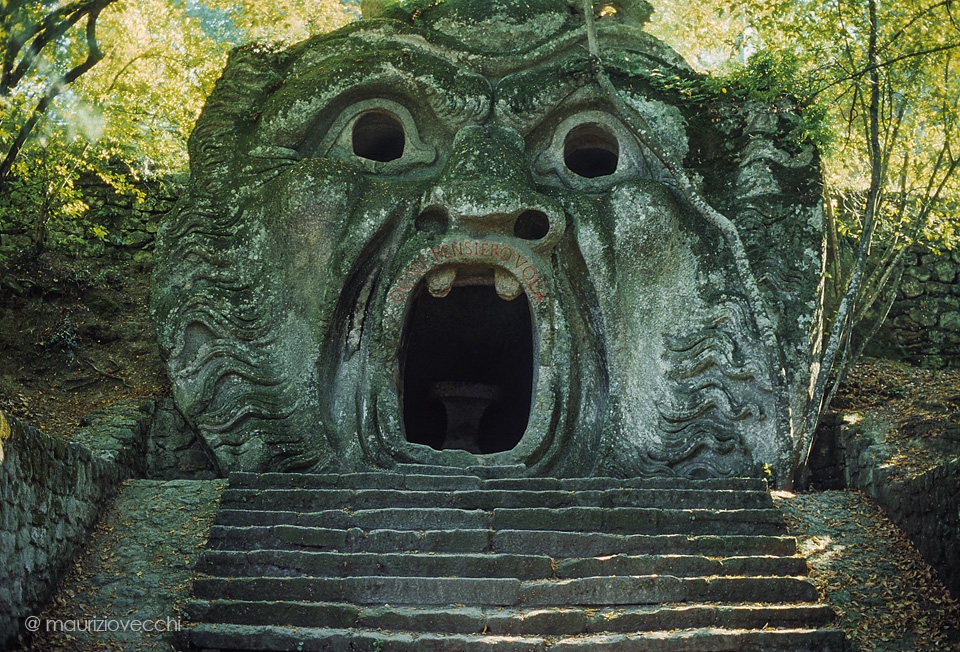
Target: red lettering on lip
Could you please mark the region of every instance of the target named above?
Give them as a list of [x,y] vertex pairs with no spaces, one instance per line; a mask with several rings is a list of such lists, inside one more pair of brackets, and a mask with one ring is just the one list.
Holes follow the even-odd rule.
[[[546,297],[546,292],[539,288],[542,279],[537,268],[522,253],[516,252],[509,246],[494,242],[468,241],[447,242],[430,248],[429,253],[435,264],[443,261],[467,257],[474,259],[479,258],[491,258],[503,263],[513,260],[513,265],[530,294],[534,297],[539,305]],[[397,281],[394,288],[389,293],[390,300],[395,303],[403,303],[416,284],[428,271],[429,267],[422,255],[414,260]]]

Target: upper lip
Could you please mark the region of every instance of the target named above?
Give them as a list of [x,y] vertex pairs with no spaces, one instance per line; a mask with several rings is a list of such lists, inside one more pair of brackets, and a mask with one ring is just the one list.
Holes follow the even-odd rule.
[[427,289],[432,296],[439,298],[447,296],[453,287],[474,286],[480,285],[487,286],[493,286],[500,298],[509,301],[515,299],[523,291],[519,279],[510,272],[502,267],[497,266],[451,265],[445,265],[433,269],[426,274]]

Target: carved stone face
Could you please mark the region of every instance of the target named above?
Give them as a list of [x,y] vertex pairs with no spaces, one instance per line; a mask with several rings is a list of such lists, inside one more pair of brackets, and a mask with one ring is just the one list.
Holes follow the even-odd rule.
[[[812,153],[779,147],[789,115],[762,107],[743,108],[691,92],[697,81],[676,54],[617,15],[598,24],[601,51],[625,100],[647,123],[660,145],[700,183],[698,191],[733,222],[740,236],[733,240],[679,197],[671,175],[601,92],[585,59],[583,20],[563,1],[449,0],[412,13],[367,20],[277,54],[248,48],[233,55],[191,139],[191,188],[160,232],[154,312],[179,407],[201,434],[223,471],[349,468],[415,463],[461,466],[523,463],[531,474],[671,474],[707,476],[753,473],[766,463],[782,481],[795,465],[796,412],[806,406],[812,356],[819,340],[819,286],[822,242],[816,168]],[[749,258],[749,283],[736,263],[738,250]],[[760,303],[750,300],[750,284],[761,289]]]

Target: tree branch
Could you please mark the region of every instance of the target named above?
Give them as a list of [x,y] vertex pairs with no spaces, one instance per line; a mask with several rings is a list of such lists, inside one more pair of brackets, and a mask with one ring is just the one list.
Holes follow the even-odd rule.
[[87,56],[85,60],[67,72],[48,86],[46,91],[32,112],[31,116],[21,128],[17,136],[0,165],[0,190],[4,189],[11,179],[13,166],[28,138],[55,98],[68,86],[98,63],[104,56],[100,49],[96,34],[97,21],[102,9],[116,0],[97,0],[88,15],[85,33],[87,49]]
[[[40,21],[29,28],[26,33],[18,37],[11,34],[6,45],[2,73],[0,77],[0,95],[6,95],[21,82],[23,78],[32,67],[40,53],[46,46],[62,37],[65,33],[85,16],[100,10],[110,3],[103,0],[84,0],[59,9],[47,15]],[[31,44],[15,67],[16,58],[27,43]]]
[[886,61],[876,61],[858,71],[846,76],[835,80],[823,87],[814,91],[811,95],[816,96],[832,87],[840,84],[846,81],[857,79],[883,68],[885,68],[907,59],[934,54],[940,52],[949,51],[960,48],[960,43],[952,43],[920,51],[907,53]]
[[823,410],[829,402],[837,387],[836,383],[830,388],[830,376],[839,355],[842,361],[847,352],[855,305],[860,289],[876,221],[876,213],[883,184],[882,169],[882,152],[880,142],[880,86],[878,58],[877,44],[879,27],[877,12],[877,0],[869,0],[869,36],[867,57],[871,64],[867,73],[870,86],[868,109],[868,141],[871,171],[871,180],[868,192],[858,253],[849,284],[838,308],[815,382],[802,439],[797,450],[796,468],[805,462],[811,446],[814,432]]

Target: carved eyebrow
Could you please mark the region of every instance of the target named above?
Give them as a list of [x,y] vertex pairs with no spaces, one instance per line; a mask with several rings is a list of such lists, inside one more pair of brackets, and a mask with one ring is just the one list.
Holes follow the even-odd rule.
[[434,55],[414,48],[400,46],[393,50],[362,51],[341,49],[325,58],[311,61],[309,66],[292,65],[280,86],[264,103],[257,136],[261,143],[295,149],[315,130],[324,128],[333,121],[344,104],[368,97],[391,96],[410,104],[426,106],[440,120],[454,130],[467,123],[479,121],[489,115],[493,90],[487,79]]
[[494,110],[498,122],[511,127],[525,135],[537,126],[550,113],[576,95],[582,95],[584,99],[602,99],[602,95],[595,86],[593,78],[585,64],[580,66],[574,57],[569,56],[551,62],[544,66],[518,72],[501,79],[497,85]]

